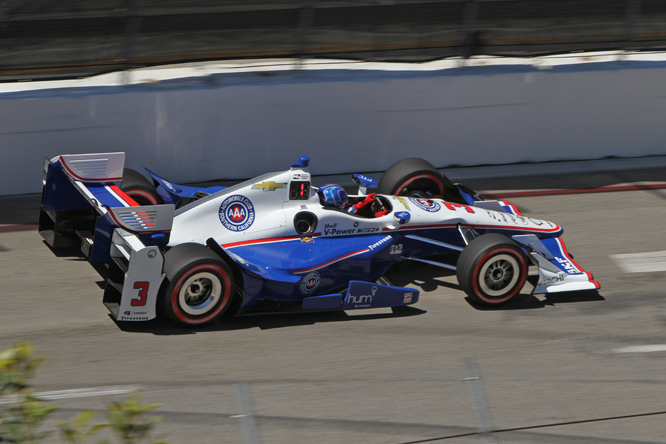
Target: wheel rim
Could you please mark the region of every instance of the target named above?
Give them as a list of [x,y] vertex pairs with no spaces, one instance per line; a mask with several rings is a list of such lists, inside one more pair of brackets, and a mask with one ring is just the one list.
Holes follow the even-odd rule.
[[178,300],[181,310],[191,316],[198,316],[205,315],[215,307],[221,296],[223,286],[219,278],[214,274],[207,272],[200,272],[192,275],[182,284],[178,293]]
[[479,272],[478,277],[478,282],[479,288],[486,296],[495,298],[504,296],[515,288],[520,276],[520,266],[517,260],[514,256],[507,254],[499,254],[484,263]]
[[412,177],[398,186],[394,194],[397,195],[408,195],[413,192],[420,191],[430,192],[434,196],[439,196],[444,197],[445,191],[443,186],[436,176],[429,174],[424,174]]

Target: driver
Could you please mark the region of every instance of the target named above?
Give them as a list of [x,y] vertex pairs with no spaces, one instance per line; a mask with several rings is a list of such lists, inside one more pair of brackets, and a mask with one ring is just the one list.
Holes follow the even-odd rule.
[[326,184],[318,189],[318,195],[323,206],[342,210],[352,214],[360,213],[364,210],[370,210],[368,217],[379,217],[389,213],[375,197],[377,193],[372,193],[367,196],[361,201],[353,205],[349,204],[348,196],[344,189],[339,185],[335,184]]

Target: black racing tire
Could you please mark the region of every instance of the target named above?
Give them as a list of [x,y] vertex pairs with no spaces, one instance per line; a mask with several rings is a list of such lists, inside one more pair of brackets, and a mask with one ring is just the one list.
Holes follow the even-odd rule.
[[525,284],[528,272],[528,259],[516,242],[501,234],[492,233],[480,236],[472,241],[461,253],[457,261],[456,274],[461,289],[474,301],[482,305],[491,306],[506,303],[519,293]]
[[163,311],[172,321],[183,326],[192,327],[202,326],[211,323],[231,309],[237,308],[234,278],[231,268],[221,257],[204,245],[192,243],[176,245],[165,253],[164,273],[166,274],[165,281],[160,290],[160,299],[159,303]]
[[420,197],[435,197],[442,198],[448,201],[466,204],[466,203],[453,183],[446,177],[440,174],[438,170],[430,163],[424,159],[416,158],[408,158],[400,161],[391,166],[383,175],[378,184],[376,191],[379,194],[405,196],[416,195]]
[[137,171],[127,168],[123,169],[123,179],[121,189],[124,192],[142,206],[147,205],[157,205],[164,204],[163,199],[159,195],[151,182]]

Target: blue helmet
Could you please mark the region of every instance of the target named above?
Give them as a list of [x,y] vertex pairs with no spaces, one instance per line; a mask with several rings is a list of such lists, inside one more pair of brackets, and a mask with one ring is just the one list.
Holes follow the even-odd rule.
[[348,201],[348,197],[346,192],[341,186],[334,184],[326,184],[318,189],[318,193],[322,205],[328,207],[338,208],[343,209],[347,206]]

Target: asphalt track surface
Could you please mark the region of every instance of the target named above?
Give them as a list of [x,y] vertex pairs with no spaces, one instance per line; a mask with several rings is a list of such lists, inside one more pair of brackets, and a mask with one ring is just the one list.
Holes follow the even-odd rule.
[[[50,402],[59,406],[51,425],[84,409],[102,410],[109,399],[121,399],[124,392],[141,391],[145,402],[163,403],[156,412],[164,418],[156,431],[175,443],[493,443],[665,443],[666,395],[666,305],[665,272],[625,274],[609,257],[614,254],[665,251],[666,190],[647,188],[643,190],[549,195],[511,198],[524,214],[557,222],[565,228],[564,240],[578,263],[602,284],[599,292],[531,296],[529,283],[513,304],[488,310],[468,302],[450,271],[418,264],[400,270],[391,277],[395,284],[413,286],[421,290],[421,299],[413,308],[395,314],[389,310],[241,317],[229,323],[196,330],[178,328],[162,322],[116,324],[101,303],[100,278],[85,261],[53,257],[34,229],[0,232],[0,349],[27,338],[35,344],[38,353],[50,356],[35,380],[37,392],[54,392],[62,398]],[[494,192],[574,189],[652,183],[665,178],[666,168],[658,167],[583,172],[563,163],[558,174],[468,179],[467,185]],[[15,198],[0,198],[3,225],[34,223],[34,197],[26,197],[22,207]],[[91,389],[86,392],[66,392],[75,389]]]

